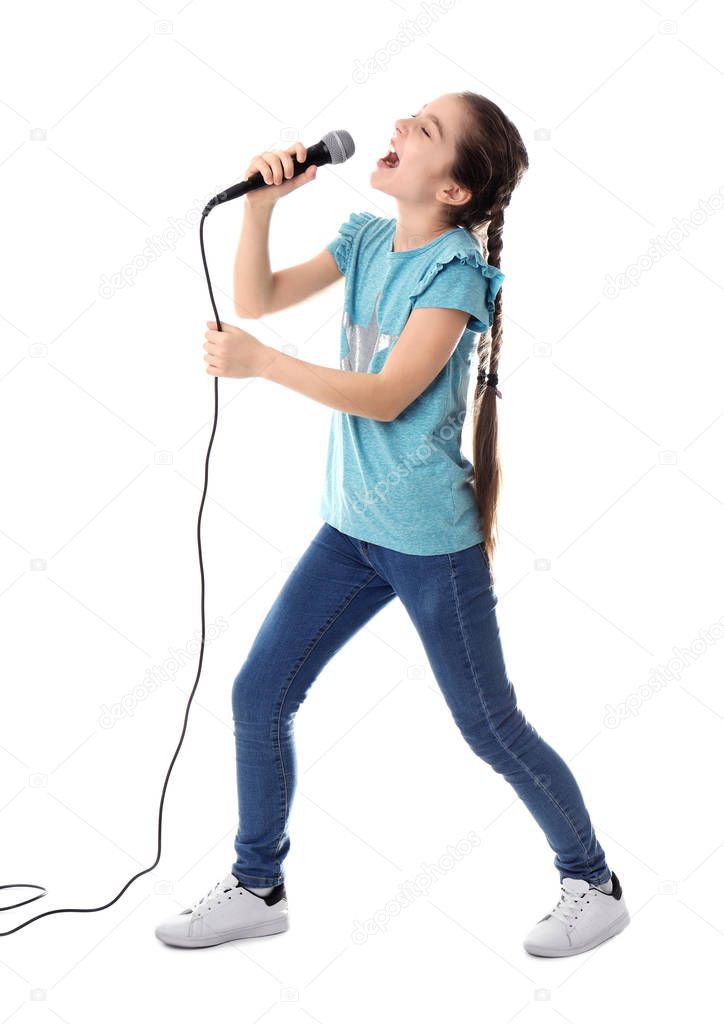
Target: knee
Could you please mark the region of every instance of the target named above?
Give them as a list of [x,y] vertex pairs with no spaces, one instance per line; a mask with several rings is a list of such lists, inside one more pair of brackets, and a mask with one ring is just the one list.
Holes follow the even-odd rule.
[[514,702],[490,716],[480,715],[459,725],[464,738],[477,755],[487,762],[496,772],[504,774],[509,768],[511,761],[521,754],[534,732],[519,707]]
[[247,658],[233,681],[231,699],[233,720],[237,724],[269,724],[273,719],[277,695],[273,691],[270,678],[265,674],[261,665]]

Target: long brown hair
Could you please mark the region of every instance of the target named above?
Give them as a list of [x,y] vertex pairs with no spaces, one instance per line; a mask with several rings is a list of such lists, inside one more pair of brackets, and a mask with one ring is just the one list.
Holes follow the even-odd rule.
[[[502,237],[505,209],[508,205],[513,191],[528,167],[528,155],[518,130],[498,106],[486,97],[470,91],[456,94],[467,104],[469,116],[465,131],[458,139],[450,176],[461,186],[471,191],[472,196],[465,205],[447,207],[450,226],[460,225],[473,233],[480,245],[484,258],[489,265],[501,269]],[[502,476],[498,445],[497,397],[495,388],[484,383],[484,378],[476,383],[473,419],[473,451],[474,485],[488,560],[491,564],[497,543],[497,515]],[[502,286],[496,295],[492,328],[481,335],[478,350],[478,374],[489,373],[497,375],[502,341]]]

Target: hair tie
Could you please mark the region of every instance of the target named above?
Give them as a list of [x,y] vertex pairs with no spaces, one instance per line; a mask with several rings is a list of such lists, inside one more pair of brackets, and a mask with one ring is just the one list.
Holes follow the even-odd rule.
[[502,398],[502,394],[497,386],[498,382],[498,374],[493,372],[487,374],[485,370],[479,370],[477,377],[477,381],[478,385],[488,386],[493,387],[498,398]]

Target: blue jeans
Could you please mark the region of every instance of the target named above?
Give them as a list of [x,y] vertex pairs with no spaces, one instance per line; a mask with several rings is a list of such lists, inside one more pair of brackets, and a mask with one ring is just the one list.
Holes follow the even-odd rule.
[[584,878],[597,885],[612,877],[571,769],[531,725],[517,706],[515,690],[506,673],[495,610],[498,599],[491,581],[490,566],[482,543],[448,554],[425,556],[406,554],[348,536],[325,522],[292,570],[264,620],[233,685],[232,700],[237,772],[239,825],[235,840],[236,859],[231,871],[247,886],[271,886],[283,881],[282,864],[290,849],[288,820],[297,781],[293,731],[294,717],[316,676],[348,640],[393,598],[398,595],[421,638],[430,665],[456,724],[472,750],[510,783],[540,826],[555,854],[554,863],[560,877]]

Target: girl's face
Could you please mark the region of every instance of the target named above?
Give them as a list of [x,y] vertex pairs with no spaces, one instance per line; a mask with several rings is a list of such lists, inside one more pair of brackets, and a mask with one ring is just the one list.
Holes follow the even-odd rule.
[[370,185],[400,200],[433,206],[440,201],[445,201],[447,190],[455,185],[449,175],[455,154],[455,145],[458,134],[465,130],[465,112],[464,101],[454,94],[446,94],[425,104],[414,115],[397,120],[387,148],[394,146],[397,160],[389,153],[379,160],[370,177]]

